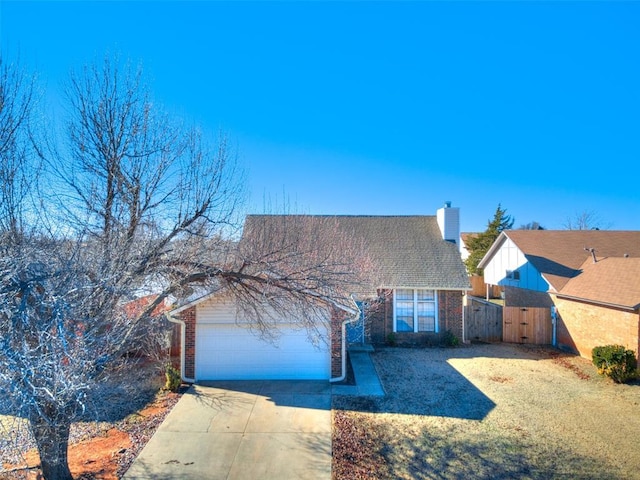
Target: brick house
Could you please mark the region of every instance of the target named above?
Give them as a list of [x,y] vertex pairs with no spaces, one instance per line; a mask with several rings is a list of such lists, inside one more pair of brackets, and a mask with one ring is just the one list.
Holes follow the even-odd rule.
[[[480,263],[487,284],[499,285],[505,290],[505,303],[522,304],[522,298],[526,298],[530,307],[549,307],[553,310],[555,344],[559,347],[575,352],[588,359],[594,346],[619,343],[639,355],[640,347],[640,231],[604,231],[596,230],[550,231],[513,230],[502,232]],[[537,295],[525,295],[526,291],[539,293]],[[517,300],[510,303],[509,296]]]
[[[321,338],[309,338],[306,331],[298,328],[294,319],[274,319],[278,325],[278,342],[268,342],[252,331],[250,324],[239,316],[232,297],[223,291],[209,292],[183,304],[172,312],[173,320],[182,324],[182,373],[186,381],[218,379],[318,379],[337,381],[344,377],[347,343],[383,344],[392,338],[399,344],[435,344],[447,330],[462,340],[463,332],[462,295],[471,287],[459,251],[459,210],[447,204],[432,216],[330,216],[340,230],[357,243],[359,250],[376,264],[369,285],[353,293],[358,307],[337,303],[326,310],[325,318],[318,322],[318,333]],[[258,226],[268,229],[271,222],[282,222],[284,215],[248,215],[245,221],[245,232]],[[305,215],[305,222],[315,222],[329,217]],[[320,234],[317,241],[331,241]]]

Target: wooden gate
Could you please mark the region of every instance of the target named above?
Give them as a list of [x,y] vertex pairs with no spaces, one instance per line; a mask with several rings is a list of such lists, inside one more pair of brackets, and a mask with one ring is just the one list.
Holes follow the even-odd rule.
[[503,320],[502,306],[475,297],[467,296],[467,303],[465,307],[465,339],[470,341],[493,342],[498,342],[502,341]]
[[526,307],[504,307],[503,314],[503,341],[510,343],[520,343],[546,345],[552,343],[552,329],[551,312],[550,308]]

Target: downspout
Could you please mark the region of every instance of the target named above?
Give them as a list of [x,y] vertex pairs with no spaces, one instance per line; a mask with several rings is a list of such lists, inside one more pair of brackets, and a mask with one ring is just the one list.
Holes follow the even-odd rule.
[[179,324],[181,327],[181,338],[180,361],[180,368],[181,378],[183,382],[188,383],[195,383],[195,379],[191,378],[187,378],[185,375],[185,361],[186,339],[186,323],[178,318],[172,316],[170,312],[165,312],[165,316],[168,321],[172,323]]
[[465,333],[465,310],[466,312],[465,304],[467,303],[468,299],[468,291],[462,293],[463,298],[462,313],[462,337],[461,342],[462,344],[466,344]]
[[342,322],[341,327],[341,375],[338,377],[330,378],[329,382],[333,383],[343,381],[346,377],[347,372],[346,363],[346,323],[353,323],[358,321],[362,313],[360,309],[355,301],[352,295],[352,299],[356,309],[356,313],[353,318],[347,319]]
[[557,309],[554,304],[551,308],[552,330],[552,346],[557,347]]

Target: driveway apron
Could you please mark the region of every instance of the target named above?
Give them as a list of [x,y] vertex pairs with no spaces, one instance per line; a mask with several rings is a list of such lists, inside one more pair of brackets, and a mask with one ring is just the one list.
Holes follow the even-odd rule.
[[223,479],[228,480],[245,479],[300,479],[329,480],[331,476],[331,385],[326,381],[228,381],[194,385],[185,393],[147,444],[123,478],[127,480],[157,479]]

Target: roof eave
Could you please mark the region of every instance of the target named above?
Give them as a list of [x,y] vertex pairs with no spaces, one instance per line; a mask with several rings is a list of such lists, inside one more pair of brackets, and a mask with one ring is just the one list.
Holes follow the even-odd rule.
[[172,316],[179,314],[184,311],[205,301],[219,293],[220,293],[220,289],[215,291],[207,293],[178,307],[170,312]]
[[[221,293],[220,288],[218,290],[211,292],[205,294],[169,312],[173,316],[178,315],[184,311],[197,305]],[[335,307],[346,312],[346,313],[356,315],[359,311],[356,306],[354,300],[354,306],[352,307],[328,298],[324,299],[320,299],[327,304]]]
[[422,289],[426,290],[449,291],[470,291],[474,289],[471,286],[459,287],[433,286],[425,285],[417,286],[395,285],[381,285],[377,288],[391,290],[396,289]]
[[579,301],[595,305],[626,310],[633,312],[640,309],[640,303],[633,305],[625,305],[612,302],[608,302],[571,295],[560,293],[554,293],[557,297],[565,299]]
[[478,264],[478,268],[484,269],[491,259],[499,249],[508,237],[505,231],[502,231],[492,245]]

